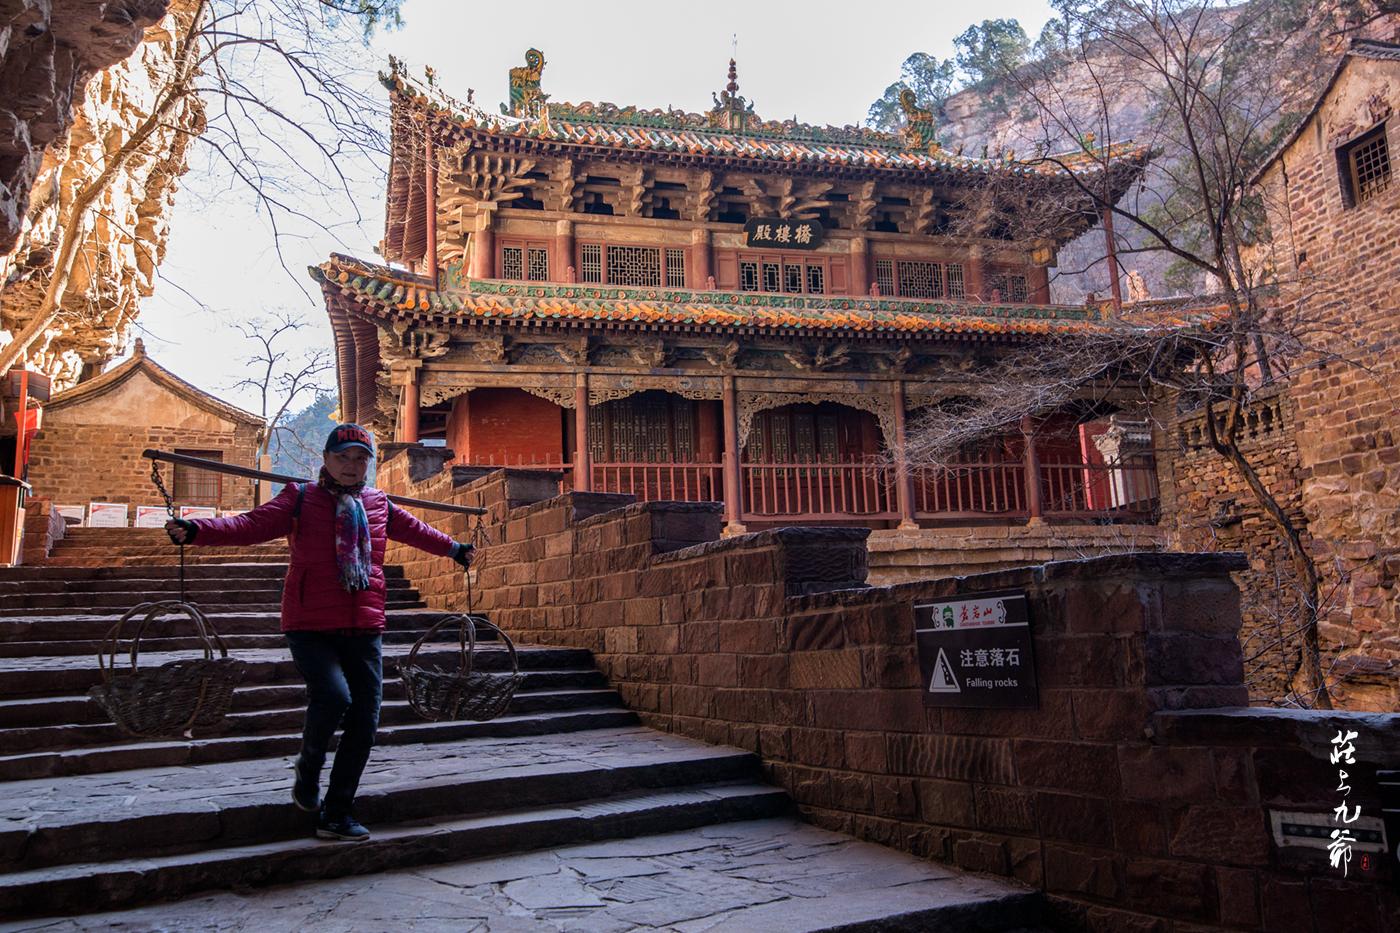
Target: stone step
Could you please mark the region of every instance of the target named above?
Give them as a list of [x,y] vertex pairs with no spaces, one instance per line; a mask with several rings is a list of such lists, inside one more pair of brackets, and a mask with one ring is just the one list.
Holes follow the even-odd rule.
[[[44,567],[54,569],[92,568],[96,566],[136,570],[154,567],[178,568],[179,556],[140,556],[103,554],[92,556],[79,556],[56,552],[45,562]],[[187,568],[232,563],[242,566],[252,563],[286,564],[286,552],[270,552],[265,556],[258,552],[239,552],[187,555],[185,560]]]
[[[12,658],[69,655],[94,655],[107,649],[107,642],[100,640],[73,640],[69,641],[17,642],[0,642],[0,657]],[[229,649],[269,649],[285,646],[285,638],[280,632],[220,635]],[[142,652],[199,651],[203,643],[195,637],[155,637],[143,636],[140,644]],[[423,628],[396,627],[383,631],[384,644],[412,644],[427,631]],[[429,644],[456,644],[456,634],[439,631]],[[130,640],[125,638],[118,641],[116,653],[119,659],[130,651]],[[481,643],[492,639],[478,638]]]
[[[202,610],[206,609],[212,612],[226,611],[231,609],[256,612],[275,613],[280,611],[280,596],[265,602],[229,603],[196,600]],[[0,618],[27,618],[36,613],[52,614],[56,607],[40,608],[0,608]],[[399,598],[391,596],[386,601],[386,608],[403,609],[426,608],[426,603],[418,599]],[[127,600],[125,605],[99,606],[93,608],[117,617],[137,603]]]
[[[155,576],[161,568],[157,568],[143,577],[128,579],[98,579],[86,578],[74,579],[58,577],[20,581],[0,580],[0,597],[57,594],[102,594],[133,593],[146,598],[156,598],[156,594],[179,593],[178,575]],[[270,573],[255,577],[251,576],[234,579],[206,577],[192,577],[186,580],[186,592],[193,594],[225,592],[232,586],[248,586],[281,591],[285,573]],[[391,590],[411,588],[411,584],[401,576],[386,575],[386,587]]]
[[[84,695],[0,700],[0,729],[13,729],[106,723],[108,719],[106,712]],[[305,707],[305,686],[297,678],[296,682],[255,686],[241,685],[234,690],[231,713],[265,709]],[[556,670],[531,670],[523,672],[521,690],[601,690],[608,686],[603,674],[590,666]],[[403,699],[403,688],[395,670],[385,670],[383,688],[385,700]]]
[[[779,816],[561,846],[546,852],[471,851],[472,859],[259,889],[250,893],[219,893],[59,922],[49,919],[0,926],[0,930],[57,933],[102,929],[135,931],[217,929],[281,933],[411,928],[418,931],[663,930],[679,933],[855,933],[1048,933],[1041,894],[998,879],[968,874]],[[138,887],[147,863],[129,866],[130,876],[113,884]],[[363,845],[383,845],[388,829]]]
[[240,888],[368,874],[409,866],[441,864],[471,856],[511,853],[586,840],[601,840],[699,827],[726,821],[775,817],[792,808],[786,794],[774,787],[750,782],[726,782],[663,790],[640,790],[585,800],[505,809],[483,815],[381,825],[368,842],[328,844],[306,836],[304,819],[300,838],[248,845],[213,848],[190,854],[71,865],[0,876],[0,910],[11,915],[72,915],[76,903],[88,910],[99,910],[229,887],[232,878]]
[[[0,700],[8,698],[69,695],[84,692],[102,680],[94,658],[77,655],[21,658],[0,658]],[[245,660],[247,666],[242,682],[247,685],[292,682],[299,678],[286,648],[273,649],[239,649],[230,651],[230,655]],[[584,649],[522,646],[517,651],[521,670],[553,669],[592,666],[591,654]],[[480,650],[476,665],[479,670],[504,670],[508,665],[507,652],[502,648],[489,647]],[[442,666],[455,665],[457,656],[456,648],[429,650],[426,646],[419,656],[421,661]],[[138,660],[142,667],[157,667],[170,661],[189,657],[191,653],[143,652]],[[408,656],[411,645],[386,645],[383,654],[386,670],[396,670],[397,661]]]
[[[309,818],[290,803],[291,757],[276,752],[255,759],[175,768],[163,766],[117,773],[74,776],[61,781],[33,780],[8,784],[0,811],[6,818],[0,831],[0,870],[10,873],[67,864],[171,855],[202,848],[245,845],[304,836]],[[758,757],[740,749],[713,746],[639,727],[548,734],[528,738],[491,736],[445,743],[404,743],[372,753],[356,799],[356,814],[369,825],[469,815],[599,798],[647,789],[758,778]]]
[[[299,726],[294,732],[158,742],[138,742],[79,749],[0,756],[0,782],[89,775],[155,767],[175,768],[196,764],[235,762],[272,755],[294,756],[302,744]],[[470,738],[539,736],[637,725],[638,717],[631,710],[603,707],[504,715],[487,722],[412,722],[378,729],[376,746],[390,746],[411,743],[447,743]],[[0,831],[0,849],[5,843]]]
[[[168,590],[137,592],[37,593],[0,595],[0,612],[10,615],[48,609],[73,609],[84,610],[108,608],[124,611],[143,602],[179,598],[179,590],[178,585]],[[244,587],[202,588],[199,592],[186,588],[186,601],[195,602],[201,606],[280,605],[283,594],[283,587],[249,585]],[[385,590],[387,599],[396,604],[420,601],[418,590],[403,586]]]
[[[45,642],[59,645],[66,641],[100,641],[124,612],[113,609],[87,613],[58,613],[37,611],[32,615],[0,617],[0,645],[13,642]],[[216,631],[225,636],[281,634],[280,613],[275,610],[250,611],[242,608],[233,610],[219,609],[210,611],[201,605],[201,609]],[[454,612],[417,608],[393,608],[386,613],[386,631],[424,629]],[[146,637],[178,637],[190,632],[189,623],[180,616],[167,616],[149,622]]]
[[[70,724],[36,727],[0,729],[0,746],[10,755],[111,745],[132,741],[114,722],[99,722],[88,724]],[[506,713],[517,715],[546,711],[610,708],[623,706],[620,695],[609,689],[594,690],[519,690],[513,699]],[[196,737],[259,735],[276,732],[289,733],[302,728],[305,712],[304,705],[247,711],[231,712],[218,728],[195,730]],[[382,727],[422,722],[405,700],[387,700],[382,703],[380,722]]]
[[[33,580],[133,580],[152,579],[177,580],[179,567],[162,565],[124,566],[78,566],[66,567],[21,565],[13,567],[0,567],[0,583],[9,582],[22,583]],[[202,579],[244,580],[285,577],[288,567],[285,555],[280,562],[243,562],[233,561],[198,565],[186,568],[187,581]],[[397,565],[386,565],[383,570],[387,579],[403,578],[403,568]]]

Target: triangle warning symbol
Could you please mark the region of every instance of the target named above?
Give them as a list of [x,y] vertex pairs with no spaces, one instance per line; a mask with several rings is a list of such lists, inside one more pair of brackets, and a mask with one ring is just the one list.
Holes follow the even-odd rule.
[[960,693],[961,689],[957,682],[951,665],[943,648],[939,648],[938,654],[929,687],[929,692],[952,693]]

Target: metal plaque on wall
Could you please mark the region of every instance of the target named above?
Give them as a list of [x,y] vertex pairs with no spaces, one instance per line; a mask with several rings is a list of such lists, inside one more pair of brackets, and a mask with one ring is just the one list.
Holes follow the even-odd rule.
[[752,248],[809,250],[817,248],[824,239],[824,229],[820,223],[814,220],[787,220],[779,218],[754,218],[745,224],[746,246]]
[[1038,708],[1038,696],[1026,597],[1023,592],[1006,592],[913,605],[915,632],[923,681],[925,706],[972,708]]

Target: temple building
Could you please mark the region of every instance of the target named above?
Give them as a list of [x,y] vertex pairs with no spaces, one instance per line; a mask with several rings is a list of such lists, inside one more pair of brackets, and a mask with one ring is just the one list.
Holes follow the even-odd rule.
[[[393,142],[381,265],[336,254],[311,271],[323,290],[335,336],[342,417],[372,425],[384,441],[446,445],[459,465],[531,465],[559,470],[572,489],[632,493],[640,498],[724,501],[728,533],[795,522],[911,530],[947,524],[1152,523],[1158,503],[1151,458],[1117,452],[1131,428],[1111,421],[1112,408],[1086,405],[1024,423],[1021,431],[983,446],[955,468],[908,467],[903,454],[908,425],[956,399],[970,374],[1008,350],[1059,333],[1119,325],[1098,308],[1051,305],[1048,281],[1058,248],[1097,220],[1092,203],[1053,162],[963,156],[938,146],[931,115],[906,96],[907,128],[899,134],[761,120],[740,92],[735,67],[708,113],[552,103],[542,89],[543,54],[530,49],[524,66],[510,70],[510,102],[493,113],[409,76],[395,62],[383,80],[391,96]],[[1079,166],[1113,165],[1104,181],[1116,198],[1139,177],[1147,152],[1125,147],[1106,160],[1091,141],[1059,159]],[[1016,214],[1026,203],[1053,217],[1053,239],[1019,236]]]

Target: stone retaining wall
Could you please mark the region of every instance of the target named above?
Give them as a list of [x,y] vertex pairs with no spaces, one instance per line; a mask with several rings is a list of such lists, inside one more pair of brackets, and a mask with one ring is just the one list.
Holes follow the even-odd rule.
[[[1342,725],[1359,733],[1352,805],[1378,813],[1375,768],[1400,748],[1400,725],[1393,716],[1326,714],[1299,716],[1280,711],[1247,710],[1238,637],[1239,601],[1230,573],[1245,566],[1239,555],[1135,554],[884,587],[866,587],[865,529],[789,528],[721,539],[718,507],[683,503],[626,504],[626,497],[574,493],[528,502],[549,487],[546,475],[502,470],[455,489],[449,473],[398,487],[407,470],[391,461],[380,478],[386,489],[486,506],[493,540],[477,561],[478,606],[520,641],[588,647],[631,707],[652,726],[755,751],[812,822],[971,869],[1011,876],[1046,890],[1062,923],[1093,930],[1356,930],[1380,917],[1400,917],[1396,892],[1373,879],[1344,882],[1318,849],[1290,858],[1270,842],[1268,809],[1281,806],[1327,814],[1336,804],[1326,736]],[[913,602],[1011,588],[1028,593],[1041,707],[1033,710],[961,710],[926,707],[913,639]],[[443,605],[460,593],[460,575],[435,560],[412,560],[394,550],[415,586]],[[467,520],[449,516],[440,527],[461,537]]]

